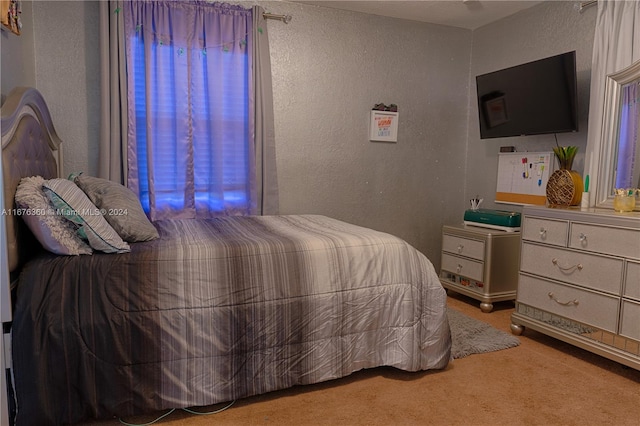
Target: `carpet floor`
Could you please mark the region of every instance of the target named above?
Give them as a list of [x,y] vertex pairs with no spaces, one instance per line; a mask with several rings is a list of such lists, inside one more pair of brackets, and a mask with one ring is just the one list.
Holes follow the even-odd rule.
[[[452,361],[444,370],[413,373],[404,372],[391,368],[377,368],[358,372],[344,378],[315,385],[303,386],[237,401],[232,407],[218,414],[202,416],[176,411],[156,424],[167,426],[243,425],[470,425],[476,426],[491,425],[546,425],[589,426],[594,425],[638,426],[640,422],[640,372],[533,331],[528,329],[519,337],[520,345],[510,349],[472,355]],[[513,301],[495,304],[494,311],[488,314],[481,312],[477,301],[451,292],[448,301],[448,307],[509,333],[510,314],[514,311]],[[128,423],[142,424],[156,418],[160,414],[124,419]],[[116,419],[84,424],[94,426],[115,426],[121,423]],[[221,406],[203,407],[211,411]]]

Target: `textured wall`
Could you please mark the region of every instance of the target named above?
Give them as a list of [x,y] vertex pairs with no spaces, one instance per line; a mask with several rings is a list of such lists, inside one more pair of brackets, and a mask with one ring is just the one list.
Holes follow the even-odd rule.
[[99,58],[99,39],[98,2],[90,1],[35,1],[33,5],[33,14],[35,41],[36,75],[36,86],[48,103],[58,134],[65,143],[63,149],[64,160],[63,165],[65,174],[77,171],[83,171],[95,175],[97,171],[100,101]]
[[[467,117],[468,75],[471,40],[471,31],[292,3],[270,3],[265,6],[270,12],[292,14],[293,20],[287,25],[274,21],[269,23],[275,103],[276,133],[281,213],[319,213],[394,234],[403,238],[423,252],[439,267],[442,221],[462,218]],[[400,117],[397,143],[369,142],[368,135],[370,109],[378,102],[398,104]]]
[[574,2],[559,1],[544,3],[474,31],[471,66],[469,106],[470,114],[468,150],[468,184],[465,198],[471,198],[478,194],[486,200],[482,207],[519,210],[519,207],[493,203],[497,177],[497,156],[500,146],[515,146],[518,151],[551,151],[555,143],[554,135],[542,135],[480,140],[479,133],[478,112],[476,96],[475,76],[481,74],[570,51],[576,50],[579,122],[579,131],[574,133],[561,133],[557,135],[559,145],[575,145],[580,148],[573,167],[582,174],[584,167],[584,155],[586,151],[591,65],[597,7],[589,7],[580,14],[574,7]]
[[[480,141],[475,100],[475,75],[574,49],[578,51],[578,67],[581,132],[559,135],[560,143],[580,145],[582,154],[575,165],[581,170],[585,144],[591,52],[596,8],[578,14],[571,2],[549,2],[472,32],[465,30],[286,2],[260,2],[269,12],[291,14],[294,18],[288,26],[278,21],[269,21],[274,87],[277,152],[281,213],[311,213],[324,214],[398,235],[417,247],[439,267],[442,223],[458,223],[470,197],[479,194],[490,201],[495,190],[498,146],[515,144],[519,149],[548,150],[554,145],[552,137],[530,137]],[[33,7],[36,85],[48,100],[59,134],[65,142],[65,172],[84,170],[93,174],[97,171],[99,94],[98,9],[97,2],[56,2],[35,1]],[[369,110],[378,102],[399,104],[399,143],[368,142]]]
[[[270,12],[291,14],[295,18],[288,26],[276,20],[269,23],[274,86],[276,133],[281,213],[312,213],[323,214],[395,234],[407,240],[439,264],[440,228],[444,218],[460,217],[463,204],[465,145],[467,121],[468,72],[471,41],[471,31],[284,2],[261,2]],[[97,170],[99,93],[97,2],[35,2],[34,15],[37,86],[48,100],[59,132],[65,143],[65,173],[82,170],[93,173]],[[368,142],[369,110],[377,102],[396,103],[400,107],[399,142],[394,144]],[[60,22],[74,22],[73,26],[59,25]]]

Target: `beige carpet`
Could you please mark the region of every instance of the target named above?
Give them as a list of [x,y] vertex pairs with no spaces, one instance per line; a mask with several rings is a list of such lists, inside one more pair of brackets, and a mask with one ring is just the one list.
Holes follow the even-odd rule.
[[[500,351],[473,355],[452,362],[444,371],[407,373],[390,368],[381,368],[358,372],[346,378],[320,384],[295,388],[238,401],[228,410],[209,416],[198,416],[176,411],[156,424],[173,426],[236,425],[580,425],[640,425],[640,372],[527,329],[520,339],[520,346]],[[508,331],[513,302],[497,303],[493,313],[481,313],[477,301],[452,293],[449,298],[449,307],[491,324],[498,329]],[[140,416],[122,420],[139,424],[152,420],[156,416]],[[110,426],[121,425],[116,419],[86,424],[95,426]],[[203,408],[211,410],[221,406]]]

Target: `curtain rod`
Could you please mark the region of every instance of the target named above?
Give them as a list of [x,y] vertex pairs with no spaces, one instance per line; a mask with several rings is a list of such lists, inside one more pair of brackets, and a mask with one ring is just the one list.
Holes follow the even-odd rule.
[[589,0],[591,1],[587,1],[580,3],[579,8],[579,12],[581,12],[586,8],[593,5],[597,4],[597,0]]
[[292,17],[291,15],[279,15],[265,12],[264,14],[263,12],[263,17],[266,19],[270,19],[279,20],[287,24],[291,21]]

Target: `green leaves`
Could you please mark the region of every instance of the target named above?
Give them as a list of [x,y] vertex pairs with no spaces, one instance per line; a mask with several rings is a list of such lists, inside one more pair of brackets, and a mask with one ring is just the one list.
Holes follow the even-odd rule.
[[557,146],[552,148],[559,163],[560,169],[564,169],[571,170],[573,161],[578,150],[578,146],[568,146],[560,147],[562,146]]

